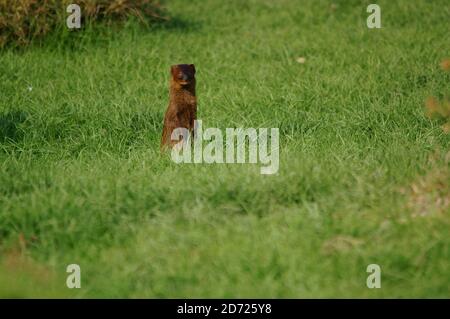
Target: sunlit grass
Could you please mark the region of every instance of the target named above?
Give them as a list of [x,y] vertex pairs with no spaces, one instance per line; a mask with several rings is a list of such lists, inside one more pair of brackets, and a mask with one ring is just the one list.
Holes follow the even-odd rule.
[[[450,261],[448,206],[434,205],[449,194],[448,180],[435,174],[448,174],[449,137],[440,128],[442,123],[425,117],[424,102],[428,96],[440,97],[448,91],[449,73],[442,72],[439,63],[449,54],[448,31],[449,4],[445,1],[381,1],[383,29],[370,31],[365,25],[367,1],[311,1],[235,1],[170,1],[169,9],[175,21],[149,30],[130,23],[123,31],[90,33],[79,40],[68,38],[64,44],[52,42],[21,51],[3,50],[0,55],[0,282],[18,283],[14,289],[0,289],[0,296],[162,297],[449,297]],[[200,117],[205,127],[278,127],[280,131],[280,172],[275,176],[259,175],[259,165],[178,165],[158,153],[163,116],[168,100],[168,66],[177,63],[196,63]],[[82,268],[82,289],[72,291],[65,288],[66,265],[77,262]],[[367,264],[380,264],[382,272],[382,289],[366,288]],[[28,260],[23,272],[11,271],[7,262],[12,253]],[[414,206],[420,193],[432,191],[420,205],[427,214],[418,214]],[[44,268],[49,275],[45,282],[37,278]]]

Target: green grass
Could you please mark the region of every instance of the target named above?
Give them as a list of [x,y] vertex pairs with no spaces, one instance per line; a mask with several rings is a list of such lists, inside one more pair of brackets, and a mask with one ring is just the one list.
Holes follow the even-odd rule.
[[[442,132],[439,122],[426,119],[423,108],[426,97],[447,94],[450,75],[439,69],[439,62],[450,54],[448,38],[449,1],[377,1],[382,10],[382,30],[366,28],[366,8],[370,1],[337,1],[337,10],[331,10],[331,1],[176,1],[170,1],[168,9],[176,19],[167,25],[148,30],[131,23],[121,31],[84,31],[61,42],[51,37],[46,44],[19,51],[10,49],[0,52],[0,296],[5,297],[288,297],[450,297],[449,287],[450,271],[449,206],[444,204],[449,195],[449,136]],[[169,65],[179,63],[196,63],[199,116],[205,127],[278,127],[280,131],[280,171],[274,176],[259,175],[259,165],[178,165],[158,152],[163,115],[167,106]],[[78,263],[82,271],[82,289],[69,290],[65,286],[67,264]],[[381,265],[382,289],[366,288],[366,266],[373,263]],[[416,217],[419,204],[427,213]],[[307,59],[303,65],[295,61],[300,55]]]

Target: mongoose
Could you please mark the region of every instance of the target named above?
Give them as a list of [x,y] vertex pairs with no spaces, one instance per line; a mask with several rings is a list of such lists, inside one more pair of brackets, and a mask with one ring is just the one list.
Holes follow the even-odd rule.
[[194,120],[196,120],[197,104],[196,100],[195,87],[196,84],[195,75],[196,70],[194,64],[180,64],[171,66],[170,89],[170,95],[169,104],[165,115],[161,143],[161,148],[162,150],[168,147],[171,147],[179,141],[172,141],[171,138],[172,131],[178,128],[186,128],[192,132],[194,128]]

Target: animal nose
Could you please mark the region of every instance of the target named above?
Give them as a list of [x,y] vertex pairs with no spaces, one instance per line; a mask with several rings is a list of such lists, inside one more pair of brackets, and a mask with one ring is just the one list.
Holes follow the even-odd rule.
[[189,80],[188,79],[188,76],[185,74],[182,75],[182,80],[185,81]]

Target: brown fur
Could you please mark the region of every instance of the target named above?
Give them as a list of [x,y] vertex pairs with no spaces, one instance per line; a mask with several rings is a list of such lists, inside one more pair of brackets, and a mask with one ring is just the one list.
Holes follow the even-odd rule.
[[194,120],[196,119],[197,105],[195,91],[195,66],[192,64],[181,64],[171,66],[170,93],[170,99],[164,120],[164,124],[161,141],[161,150],[167,147],[171,147],[179,141],[171,141],[171,135],[173,130],[180,127],[186,128],[192,132],[194,128]]

